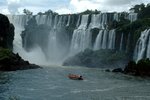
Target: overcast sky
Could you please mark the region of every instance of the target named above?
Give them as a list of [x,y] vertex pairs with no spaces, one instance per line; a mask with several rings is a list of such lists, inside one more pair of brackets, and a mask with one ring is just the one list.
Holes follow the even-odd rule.
[[115,11],[119,12],[124,11],[128,11],[129,8],[136,4],[145,3],[145,4],[150,3],[150,0],[0,0],[0,13],[7,14],[22,14],[24,8],[28,9],[34,13],[35,14],[39,12],[44,12],[50,9],[61,14],[72,13],[74,13],[84,11],[87,9],[93,10],[97,9],[103,12],[110,12]]

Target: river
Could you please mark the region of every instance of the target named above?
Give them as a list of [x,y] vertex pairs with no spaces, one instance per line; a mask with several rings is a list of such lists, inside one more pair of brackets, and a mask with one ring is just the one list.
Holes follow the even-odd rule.
[[[58,66],[52,65],[50,66],[45,66],[41,69],[36,69],[19,71],[11,72],[0,73],[0,100],[150,100],[150,79],[148,78],[135,77],[133,76],[125,75],[117,73],[106,72],[102,69],[95,68],[77,67],[79,66],[74,67],[68,66]],[[83,76],[84,80],[70,80],[67,76],[69,73],[80,74]]]

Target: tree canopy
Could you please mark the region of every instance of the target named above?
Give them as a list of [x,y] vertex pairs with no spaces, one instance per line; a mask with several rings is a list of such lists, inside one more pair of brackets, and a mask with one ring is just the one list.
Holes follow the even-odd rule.
[[27,15],[32,15],[34,13],[28,10],[29,9],[25,9],[24,8],[23,13]]

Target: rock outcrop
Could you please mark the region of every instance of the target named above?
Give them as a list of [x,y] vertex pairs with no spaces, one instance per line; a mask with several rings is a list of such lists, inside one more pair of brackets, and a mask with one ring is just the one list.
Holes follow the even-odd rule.
[[6,48],[13,49],[13,45],[14,35],[14,29],[15,29],[13,25],[13,24],[10,23],[8,19],[5,15],[0,14],[0,47]]
[[129,74],[137,76],[150,76],[150,62],[149,58],[145,59],[142,59],[137,62],[137,63],[133,61],[130,61],[126,66],[124,70],[125,75],[126,74]]
[[121,52],[117,52],[114,50],[99,50],[95,51],[88,49],[84,50],[84,51],[79,53],[74,56],[70,57],[64,61],[63,65],[66,66],[83,66],[90,67],[105,68],[109,67],[110,68],[115,68],[119,66],[121,67],[121,66],[127,62],[127,56]]
[[12,71],[21,70],[30,69],[41,68],[39,66],[32,64],[31,64],[27,61],[25,61],[20,57],[18,53],[16,54],[15,54],[11,51],[8,49],[2,49],[1,47],[0,52],[0,71]]
[[8,19],[5,15],[0,14],[0,71],[8,71],[23,70],[28,69],[39,68],[39,66],[32,64],[31,65],[28,61],[24,61],[19,55],[20,54],[14,54],[12,51],[13,47],[14,33],[14,29],[15,29],[13,25],[13,24],[10,23]]

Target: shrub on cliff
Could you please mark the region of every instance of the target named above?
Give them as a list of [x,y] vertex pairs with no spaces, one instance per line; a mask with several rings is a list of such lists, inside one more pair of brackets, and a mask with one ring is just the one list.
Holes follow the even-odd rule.
[[84,11],[78,14],[81,14],[79,15],[90,14],[98,14],[102,11],[94,10],[88,10],[88,9]]
[[12,52],[8,49],[6,49],[0,48],[0,61],[1,61],[5,59],[9,59],[10,57],[14,57],[13,56]]
[[35,65],[29,64],[29,62],[28,61],[24,61],[19,55],[20,54],[14,54],[11,50],[2,48],[0,48],[0,71],[9,71],[22,70],[27,69],[38,68],[40,67]]
[[129,74],[141,76],[150,76],[150,62],[149,58],[145,59],[142,59],[137,62],[137,63],[133,61],[130,61],[127,65],[124,70],[124,73]]
[[[101,50],[93,51],[89,49],[88,49],[84,50],[85,51],[79,53],[74,56],[71,57],[64,61],[63,65],[74,65],[72,66],[76,65],[90,67],[103,67],[106,65],[112,66],[110,65],[116,62],[120,62],[119,61],[121,62],[126,60],[127,58],[127,57],[124,53],[118,52],[117,52],[114,50]],[[114,65],[113,67],[115,67]]]

